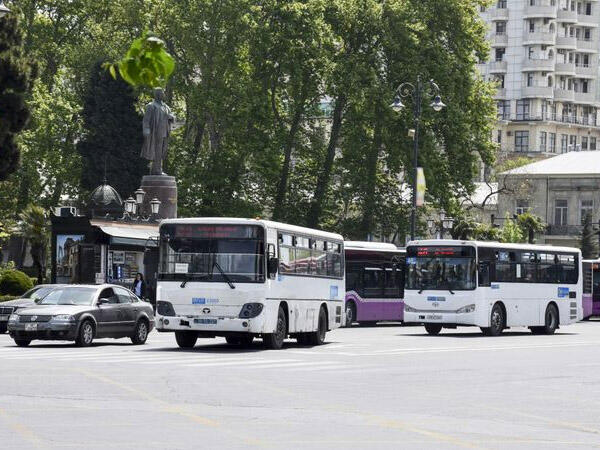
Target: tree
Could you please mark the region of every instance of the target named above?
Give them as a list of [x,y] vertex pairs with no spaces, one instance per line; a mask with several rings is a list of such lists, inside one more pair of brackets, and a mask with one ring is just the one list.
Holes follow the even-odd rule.
[[519,226],[516,221],[512,220],[512,219],[507,212],[504,222],[503,226],[500,231],[500,241],[506,243],[520,243],[525,241],[523,231]]
[[81,187],[89,191],[101,184],[103,180],[105,163],[109,182],[123,197],[128,197],[139,187],[141,178],[147,171],[146,163],[139,157],[142,144],[142,117],[136,109],[136,97],[131,87],[121,79],[115,80],[98,62],[91,71],[83,105],[83,116],[84,138],[76,147],[82,159]]
[[599,251],[598,238],[598,231],[594,230],[592,220],[592,214],[587,214],[583,219],[583,227],[580,235],[579,244],[584,259],[593,259],[598,258]]
[[35,268],[36,266],[38,277],[38,284],[43,283],[45,271],[46,251],[48,240],[49,225],[46,213],[42,207],[31,204],[19,215],[21,222],[21,226],[20,233],[23,237],[30,245],[30,252]]
[[21,31],[19,30],[17,14],[10,14],[0,19],[0,182],[5,180],[12,173],[16,171],[19,161],[19,150],[16,140],[17,134],[23,130],[28,122],[30,111],[26,104],[26,97],[31,91],[36,74],[36,66],[32,60],[24,56]]
[[535,233],[540,233],[546,230],[546,225],[540,217],[536,215],[529,212],[527,212],[517,216],[517,223],[520,228],[525,236],[527,237],[528,243],[533,244],[535,243]]

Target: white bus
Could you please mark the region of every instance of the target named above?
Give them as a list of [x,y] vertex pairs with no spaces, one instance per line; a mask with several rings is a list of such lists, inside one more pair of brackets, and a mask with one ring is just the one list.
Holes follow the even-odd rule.
[[343,238],[338,234],[263,220],[232,218],[191,218],[163,220],[160,226],[160,256],[157,286],[156,329],[162,332],[174,332],[178,346],[191,349],[199,338],[225,337],[229,344],[249,345],[255,337],[261,337],[267,348],[280,349],[286,337],[296,338],[300,344],[320,345],[324,342],[326,332],[342,325],[345,284]]
[[443,240],[424,240],[411,242],[407,245],[404,322],[409,323],[423,323],[428,334],[437,335],[443,327],[454,328],[458,325],[479,326],[484,334],[497,336],[507,327],[528,326],[534,334],[551,334],[561,325],[569,324],[582,319],[582,271],[580,250],[575,248],[489,242]]

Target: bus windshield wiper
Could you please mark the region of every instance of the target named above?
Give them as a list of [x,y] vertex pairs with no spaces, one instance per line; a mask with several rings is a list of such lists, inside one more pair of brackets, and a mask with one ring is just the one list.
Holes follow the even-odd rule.
[[193,280],[191,279],[203,280],[209,278],[209,275],[199,276],[192,277],[189,273],[186,273],[182,275],[184,275],[184,279],[180,285],[181,288],[184,288],[186,286],[187,282]]
[[214,267],[218,267],[217,268],[225,280],[228,284],[231,289],[235,289],[235,286],[231,280],[231,279],[224,271],[216,260],[216,258],[215,257],[213,264]]

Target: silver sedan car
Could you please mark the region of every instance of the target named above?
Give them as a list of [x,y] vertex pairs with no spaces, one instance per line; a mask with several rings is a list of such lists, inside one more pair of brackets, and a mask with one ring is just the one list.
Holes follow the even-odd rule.
[[145,344],[149,332],[154,328],[154,317],[152,305],[141,300],[130,291],[122,286],[105,284],[101,285],[72,285],[56,288],[34,306],[20,310],[10,316],[8,323],[8,331],[18,346],[28,346],[32,340],[72,340],[79,346],[89,346],[95,338],[118,338],[129,337],[134,344]]

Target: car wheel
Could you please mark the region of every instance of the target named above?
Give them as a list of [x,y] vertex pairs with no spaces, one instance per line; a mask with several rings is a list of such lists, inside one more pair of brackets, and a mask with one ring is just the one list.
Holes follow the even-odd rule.
[[354,303],[355,302],[350,301],[346,303],[345,311],[346,319],[345,323],[345,327],[351,327],[353,322],[356,318],[356,307]]
[[249,336],[230,336],[225,338],[227,343],[231,345],[244,346],[250,346],[255,338],[251,335],[247,335]]
[[81,325],[75,342],[77,346],[82,347],[87,347],[91,345],[93,341],[94,337],[94,326],[90,320],[85,320]]
[[441,332],[442,328],[442,324],[436,323],[425,323],[424,326],[426,330],[429,335],[437,335]]
[[505,327],[506,319],[502,306],[498,302],[493,306],[490,318],[490,326],[486,335],[493,336],[499,336],[503,331]]
[[32,340],[22,339],[16,339],[14,340],[17,346],[22,347],[26,347],[30,345],[31,341]]
[[559,321],[559,315],[556,306],[551,304],[547,307],[545,315],[545,324],[543,328],[543,334],[549,335],[554,334],[558,327]]
[[282,307],[280,305],[278,312],[276,327],[273,333],[263,334],[263,343],[266,348],[271,349],[277,350],[282,348],[287,332],[287,323],[285,313]]
[[197,342],[198,336],[197,332],[187,331],[176,331],[175,334],[176,342],[180,348],[193,348]]
[[131,340],[134,345],[142,345],[146,342],[148,335],[148,323],[144,320],[139,320],[136,325],[133,335],[131,336]]
[[315,346],[320,345],[324,343],[327,330],[328,326],[327,321],[327,315],[323,306],[320,309],[318,320],[318,326],[317,331],[308,334],[309,342],[310,344]]

